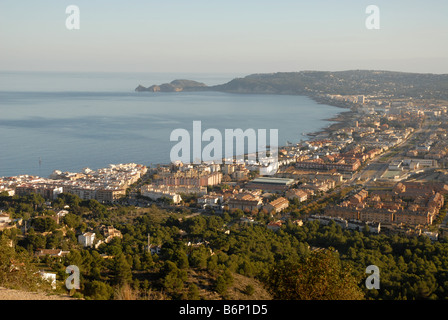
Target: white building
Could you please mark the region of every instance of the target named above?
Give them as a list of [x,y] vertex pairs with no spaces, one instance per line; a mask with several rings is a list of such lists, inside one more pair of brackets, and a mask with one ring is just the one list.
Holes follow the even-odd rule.
[[224,202],[223,201],[223,197],[222,195],[210,194],[209,195],[205,195],[197,199],[198,204],[205,206],[209,205],[209,206]]
[[67,210],[62,210],[58,211],[56,215],[57,219],[57,223],[59,224],[60,223],[62,218],[69,213]]
[[182,200],[181,196],[175,192],[169,191],[169,189],[161,187],[157,187],[150,185],[146,186],[141,187],[141,195],[149,198],[153,200],[157,200],[162,198],[166,198],[172,200],[174,204],[179,204]]
[[78,242],[84,247],[91,247],[94,245],[95,237],[95,233],[89,232],[87,232],[83,234],[78,236]]
[[404,164],[409,165],[411,162],[418,163],[419,167],[437,167],[438,165],[437,161],[432,159],[404,159],[403,162]]
[[438,233],[436,232],[424,231],[423,234],[428,237],[433,241],[437,241],[438,239]]
[[2,186],[0,186],[0,193],[5,192],[11,197],[15,195],[15,190],[13,189],[6,188]]
[[43,279],[49,282],[50,283],[53,290],[56,289],[56,273],[47,272],[43,271],[39,271],[39,273]]
[[370,233],[374,233],[379,234],[381,230],[381,223],[379,222],[366,222],[352,219],[347,221],[347,227],[348,229],[362,231],[363,231],[367,226]]
[[10,218],[9,214],[5,213],[4,214],[1,210],[0,212],[0,224],[7,224],[11,222],[12,220]]
[[150,251],[151,255],[155,255],[154,254],[160,255],[161,251],[162,251],[162,247],[157,245],[151,244],[148,246],[150,247],[146,246],[145,247],[145,248],[147,251],[149,247],[149,253]]

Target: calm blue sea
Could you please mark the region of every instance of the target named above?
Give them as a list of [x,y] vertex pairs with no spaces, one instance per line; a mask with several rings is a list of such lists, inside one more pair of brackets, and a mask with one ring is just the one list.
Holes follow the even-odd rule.
[[168,82],[177,79],[189,79],[203,82],[209,85],[221,84],[243,75],[233,74],[114,73],[4,72],[0,72],[0,177],[27,174],[47,176],[56,169],[75,172],[87,167],[97,169],[112,164],[133,162],[147,165],[170,162],[169,155],[174,142],[170,142],[170,134],[174,129],[183,128],[191,132],[194,119],[202,121],[202,130],[209,128],[219,129],[224,137],[224,129],[278,129],[279,145],[285,145],[286,141],[295,142],[307,139],[301,134],[316,131],[330,125],[327,119],[341,112],[339,108],[318,104],[304,96],[230,94],[213,92],[181,93],[137,93],[133,90],[140,84],[146,86]]

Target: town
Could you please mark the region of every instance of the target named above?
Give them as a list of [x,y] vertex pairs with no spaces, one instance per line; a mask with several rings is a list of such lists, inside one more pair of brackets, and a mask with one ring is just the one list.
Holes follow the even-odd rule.
[[[104,204],[122,203],[147,205],[165,199],[164,206],[181,207],[185,205],[182,196],[193,196],[197,205],[192,207],[199,213],[218,214],[231,210],[242,210],[249,221],[255,220],[258,212],[268,213],[274,221],[267,226],[275,228],[314,202],[340,190],[350,194],[318,211],[300,217],[306,219],[315,219],[314,214],[321,220],[336,218],[355,220],[359,223],[377,223],[379,231],[416,232],[420,234],[432,230],[431,237],[444,236],[446,223],[436,219],[444,205],[444,197],[448,189],[446,167],[448,147],[447,105],[434,103],[421,105],[414,101],[400,100],[392,102],[383,98],[356,96],[324,95],[325,99],[350,107],[350,114],[341,114],[334,124],[322,132],[312,134],[312,139],[295,144],[290,143],[279,149],[279,169],[275,176],[260,176],[260,165],[251,161],[228,163],[202,162],[198,164],[184,164],[180,161],[167,165],[159,165],[153,168],[137,164],[121,164],[94,171],[88,168],[79,173],[62,172],[56,169],[49,178],[29,176],[3,177],[0,181],[0,191],[5,192],[10,196],[37,193],[51,202],[61,193],[75,194],[83,200],[95,199]],[[293,203],[297,204],[293,210],[287,208]],[[432,223],[437,220],[439,224],[435,228]]]
[[[426,237],[432,241],[439,241],[448,236],[446,214],[448,186],[448,172],[446,168],[448,157],[448,121],[447,106],[444,102],[357,95],[346,96],[325,94],[318,97],[322,101],[345,108],[329,127],[321,132],[309,134],[309,139],[278,148],[278,169],[275,175],[261,175],[262,163],[247,159],[233,163],[206,161],[196,164],[177,162],[149,167],[142,164],[117,164],[95,170],[85,168],[80,172],[64,172],[57,169],[47,178],[26,175],[0,178],[0,195],[5,199],[38,195],[45,202],[40,204],[45,208],[40,215],[26,214],[0,207],[0,230],[15,230],[19,238],[25,239],[38,230],[44,235],[48,232],[47,222],[39,222],[46,218],[54,221],[55,229],[75,212],[70,205],[59,206],[61,197],[74,195],[93,209],[101,205],[112,213],[119,208],[143,209],[156,207],[167,212],[184,213],[180,221],[197,217],[226,217],[223,231],[229,233],[232,226],[256,225],[265,227],[268,232],[277,232],[292,224],[299,228],[312,220],[326,226],[336,225],[344,230],[369,234],[402,235],[409,237]],[[107,250],[107,246],[126,235],[126,228],[120,225],[89,223],[89,215],[84,215],[84,228],[76,228],[76,234],[64,232],[77,239],[76,247]],[[42,258],[67,256],[74,247],[48,244],[42,247],[34,246],[34,256]],[[148,232],[146,246],[142,249],[154,254],[163,254],[164,244],[159,236],[155,242]],[[200,239],[180,229],[187,237],[186,246],[206,247],[214,254],[205,239]],[[100,254],[106,259],[114,256],[109,252]],[[55,280],[56,276],[50,272],[43,274]]]

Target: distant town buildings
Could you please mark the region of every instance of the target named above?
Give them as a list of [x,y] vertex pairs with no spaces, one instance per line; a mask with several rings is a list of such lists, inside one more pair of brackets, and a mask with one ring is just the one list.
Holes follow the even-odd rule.
[[414,225],[431,225],[436,216],[444,203],[444,199],[443,195],[448,191],[448,186],[442,183],[420,183],[406,182],[404,183],[399,183],[393,188],[392,192],[384,191],[373,191],[369,193],[363,190],[338,205],[330,206],[325,209],[325,216],[364,221],[373,221],[375,222]]
[[222,179],[222,172],[212,172],[214,173],[200,171],[192,169],[184,172],[180,171],[176,172],[167,176],[162,177],[158,182],[157,185],[174,186],[185,186],[204,187],[217,185],[221,183]]
[[39,249],[35,251],[34,255],[37,257],[43,257],[47,256],[54,257],[63,257],[70,253],[70,251],[66,251],[59,249]]
[[127,164],[111,165],[107,168],[99,169],[95,171],[85,168],[82,173],[73,173],[56,171],[47,179],[29,176],[12,177],[3,182],[9,186],[15,186],[15,194],[20,196],[34,193],[39,194],[46,199],[55,200],[60,193],[69,193],[74,194],[85,200],[90,200],[95,199],[104,203],[110,203],[119,199],[125,195],[127,187],[136,182],[145,174],[147,170],[146,166],[131,163]]
[[209,193],[211,194],[204,195],[197,200],[198,205],[200,205],[203,209],[208,208],[221,211],[223,208],[224,197],[225,196],[214,193]]
[[37,184],[27,184],[21,185],[16,187],[15,192],[15,194],[21,196],[33,193],[38,194],[39,194],[46,199],[50,199],[52,200],[56,199],[59,194],[63,193],[63,188],[49,184],[41,183]]
[[309,169],[328,170],[335,169],[339,171],[346,172],[354,172],[360,167],[361,163],[358,159],[344,159],[340,157],[325,157],[327,158],[309,159],[305,160],[297,161],[296,166],[298,168]]
[[[267,225],[269,229],[278,230],[289,217],[289,213],[313,204],[341,186],[353,188],[365,187],[342,199],[338,199],[310,218],[325,224],[332,221],[344,228],[352,230],[367,230],[377,233],[391,225],[408,225],[414,227],[431,225],[444,204],[444,195],[448,190],[446,184],[407,182],[408,178],[426,171],[446,168],[448,164],[448,118],[446,106],[406,99],[391,99],[387,96],[357,95],[322,95],[323,100],[351,109],[349,116],[339,115],[337,122],[321,132],[310,134],[306,140],[280,147],[278,154],[278,169],[276,175],[265,175],[262,161],[245,160],[231,163],[204,162],[200,164],[192,164],[177,162],[150,168],[151,184],[140,187],[140,195],[154,201],[167,200],[171,204],[182,206],[182,195],[188,195],[197,200],[196,205],[184,204],[201,212],[205,210],[219,214],[225,211],[242,210],[245,214],[241,221],[254,223],[259,212],[269,212],[271,218],[277,219]],[[62,193],[74,194],[85,200],[95,199],[103,203],[114,203],[126,195],[126,189],[145,175],[149,169],[142,165],[130,163],[114,165],[96,171],[85,167],[80,173],[54,171],[49,179],[25,175],[0,178],[0,192],[6,192],[10,195],[41,194],[49,204]],[[89,247],[101,242],[90,232],[78,236],[79,244]],[[105,244],[122,234],[110,225],[101,230]],[[0,216],[0,227],[10,227],[10,218]],[[61,210],[54,218],[59,222],[69,210]],[[371,163],[375,160],[374,169],[365,170]],[[430,239],[436,239],[437,235],[425,233]],[[380,162],[375,159],[386,154]],[[431,126],[421,130],[428,122]]]
[[152,185],[146,185],[142,187],[141,188],[141,195],[145,197],[149,198],[155,201],[164,198],[170,200],[175,204],[179,204],[182,200],[181,196],[178,193],[171,191],[169,186],[162,185],[158,186]]
[[305,191],[297,189],[291,189],[286,192],[286,196],[289,200],[293,200],[296,199],[300,202],[304,202],[305,201],[308,199],[308,193],[305,192]]
[[249,192],[245,192],[243,193],[239,193],[234,195],[230,198],[227,201],[228,208],[231,210],[234,209],[239,209],[244,211],[248,211],[257,210],[261,208],[263,203],[263,199],[258,195]]
[[367,230],[368,232],[378,234],[381,230],[381,222],[363,221],[358,220],[354,219],[346,219],[342,218],[323,215],[313,215],[308,218],[308,220],[313,221],[317,220],[324,225],[329,225],[332,221],[338,225],[345,229],[360,231],[364,231]]
[[9,214],[4,212],[0,211],[0,230],[7,229],[12,221]]
[[267,228],[270,230],[274,231],[278,231],[282,226],[283,225],[283,221],[279,220],[275,221],[273,221],[267,224]]
[[246,183],[245,188],[250,189],[258,189],[266,191],[274,191],[274,192],[287,190],[294,182],[294,180],[292,179],[287,178],[269,177],[259,177],[254,179],[247,184]]
[[112,226],[102,226],[101,231],[105,239],[104,242],[107,243],[108,243],[113,239],[117,237],[118,238],[122,238],[122,232],[116,229]]
[[272,201],[271,201],[262,208],[268,212],[272,212],[273,211],[276,213],[278,213],[282,211],[288,207],[289,205],[289,200],[283,197],[280,197],[276,199]]

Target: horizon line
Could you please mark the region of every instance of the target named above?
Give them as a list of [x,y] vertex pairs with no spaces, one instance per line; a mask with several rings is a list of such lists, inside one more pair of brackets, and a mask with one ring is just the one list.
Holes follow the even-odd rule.
[[118,74],[179,74],[204,74],[208,75],[217,74],[226,74],[230,75],[235,74],[244,74],[248,75],[259,74],[292,73],[309,72],[347,72],[360,71],[383,72],[408,73],[411,74],[423,74],[444,75],[448,75],[448,73],[423,72],[407,71],[403,71],[383,69],[368,69],[370,68],[363,69],[358,68],[354,69],[326,70],[312,69],[294,70],[288,71],[254,72],[226,72],[212,71],[208,72],[196,71],[90,71],[68,70],[8,70],[0,69],[0,73],[69,73],[77,73],[81,74],[90,73]]

